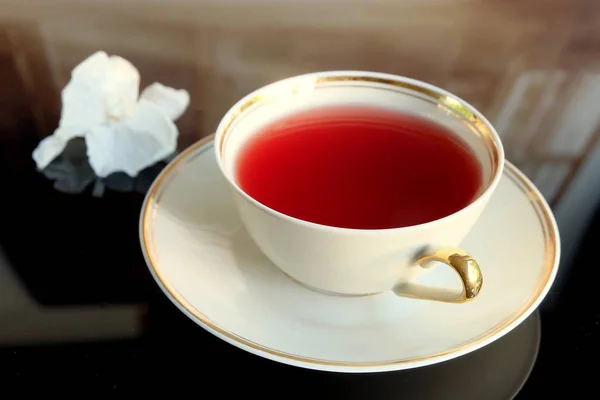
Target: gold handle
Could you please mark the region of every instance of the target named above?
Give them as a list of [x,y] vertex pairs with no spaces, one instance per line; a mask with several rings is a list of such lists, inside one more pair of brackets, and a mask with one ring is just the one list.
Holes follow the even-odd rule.
[[471,300],[477,296],[481,289],[483,284],[483,277],[479,266],[475,259],[467,252],[458,248],[445,248],[435,252],[430,255],[421,256],[416,262],[425,269],[425,264],[434,261],[441,262],[449,266],[456,271],[462,282],[462,292],[458,294],[447,289],[438,288],[434,288],[409,282],[398,286],[393,290],[397,295],[407,297],[454,303],[463,303]]

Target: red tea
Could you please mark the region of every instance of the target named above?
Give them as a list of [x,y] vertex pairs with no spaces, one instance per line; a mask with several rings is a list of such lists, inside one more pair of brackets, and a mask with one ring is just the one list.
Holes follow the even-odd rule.
[[236,169],[237,183],[247,194],[264,205],[289,216],[315,223],[337,227],[360,229],[378,229],[395,228],[421,224],[447,216],[463,208],[473,201],[481,186],[481,171],[477,160],[467,147],[448,129],[425,118],[369,106],[345,106],[306,110],[286,116],[266,126],[249,139],[239,156]]

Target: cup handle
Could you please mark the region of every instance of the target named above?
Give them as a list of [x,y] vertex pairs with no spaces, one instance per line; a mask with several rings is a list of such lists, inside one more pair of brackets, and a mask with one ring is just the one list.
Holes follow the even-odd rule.
[[478,295],[483,285],[483,277],[479,266],[476,260],[467,252],[459,248],[443,248],[429,255],[420,256],[417,261],[418,265],[423,268],[427,268],[425,265],[430,262],[437,261],[445,264],[451,267],[460,277],[462,284],[462,292],[459,294],[449,289],[431,287],[410,282],[401,284],[394,288],[394,293],[399,296],[452,303],[462,303],[470,301]]

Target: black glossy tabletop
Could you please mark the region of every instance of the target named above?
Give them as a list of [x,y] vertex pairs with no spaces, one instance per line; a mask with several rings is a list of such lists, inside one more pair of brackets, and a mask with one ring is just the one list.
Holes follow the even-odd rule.
[[[369,399],[387,398],[494,399],[510,398],[528,374],[527,359],[535,356],[539,336],[538,313],[509,335],[486,348],[447,363],[412,371],[360,375],[316,372],[283,365],[246,353],[212,336],[181,313],[163,294],[152,278],[144,262],[138,241],[138,219],[144,191],[120,191],[107,188],[101,198],[94,197],[90,189],[78,195],[64,194],[54,189],[52,182],[35,170],[30,155],[36,144],[34,140],[24,139],[0,146],[0,178],[3,184],[0,206],[0,384],[3,389],[1,398],[19,398],[20,394],[40,386],[48,393],[76,390],[83,395],[103,389],[142,392],[161,390],[194,390],[198,396],[256,395],[271,398],[300,394],[317,398],[346,398]],[[536,399],[551,395],[598,397],[596,363],[600,355],[600,302],[597,296],[600,275],[595,253],[600,234],[600,218],[588,233],[562,292],[541,306],[541,343],[533,371],[516,399]]]

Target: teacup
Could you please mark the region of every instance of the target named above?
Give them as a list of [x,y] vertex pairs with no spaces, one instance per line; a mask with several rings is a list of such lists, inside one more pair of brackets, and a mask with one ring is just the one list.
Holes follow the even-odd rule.
[[[288,276],[311,289],[334,295],[359,296],[391,291],[401,296],[456,303],[462,303],[475,298],[482,289],[483,277],[478,263],[468,252],[458,247],[474,225],[490,199],[501,177],[504,164],[503,146],[494,128],[476,109],[460,98],[433,85],[412,79],[388,74],[358,71],[337,71],[307,74],[278,81],[257,90],[237,102],[225,115],[217,128],[215,146],[218,165],[231,187],[238,212],[249,234],[266,256]],[[329,226],[300,219],[280,212],[261,203],[243,190],[236,175],[236,162],[250,139],[265,126],[282,116],[309,108],[350,105],[365,104],[424,117],[444,126],[466,145],[481,167],[482,185],[476,197],[465,207],[444,217],[417,225],[383,229],[357,229]],[[456,271],[462,283],[461,289],[424,286],[415,281],[433,262],[444,263]],[[422,182],[427,186],[436,183]]]

